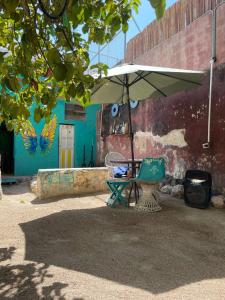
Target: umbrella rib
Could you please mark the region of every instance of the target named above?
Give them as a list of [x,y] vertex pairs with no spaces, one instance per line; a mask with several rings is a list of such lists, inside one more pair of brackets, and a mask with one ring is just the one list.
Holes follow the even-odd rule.
[[[136,72],[134,73],[138,76],[129,84],[129,87],[136,83],[137,82],[142,79],[142,78],[139,77],[142,76],[143,73],[144,75],[144,72],[140,72],[142,73],[140,74]],[[147,73],[147,74],[143,76],[143,78],[149,75],[153,72],[151,72]]]
[[101,85],[97,87],[96,90],[91,93],[91,95],[94,95],[102,86]]
[[167,97],[167,95],[159,89],[153,84],[146,79],[146,78],[139,74],[139,77],[145,81],[150,85],[162,95],[165,97]]
[[183,81],[193,84],[197,85],[201,85],[201,83],[186,79],[177,77],[172,75],[170,75],[163,73],[159,72],[155,72],[155,74],[158,74],[172,78]]
[[109,81],[118,85],[123,86],[123,84],[115,81],[110,78],[108,78]]
[[[111,82],[117,84],[121,86],[123,86],[123,84],[117,82],[109,78],[106,78]],[[94,95],[102,86],[103,85],[99,85],[99,87],[90,95]]]
[[122,84],[124,85],[124,82],[117,76],[114,77],[117,78],[121,83]]

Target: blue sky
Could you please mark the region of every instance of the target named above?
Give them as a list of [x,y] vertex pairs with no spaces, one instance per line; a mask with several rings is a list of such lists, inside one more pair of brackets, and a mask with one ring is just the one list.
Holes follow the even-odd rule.
[[[141,5],[139,8],[139,12],[136,16],[136,14],[134,14],[135,21],[136,20],[141,30],[142,30],[151,22],[155,19],[155,13],[154,11],[147,0],[143,0]],[[138,30],[133,21],[131,21],[130,24],[128,34],[129,39],[136,35],[138,32]],[[177,1],[175,0],[167,0],[167,8],[169,7]]]
[[[111,66],[115,65],[119,60],[123,59],[124,49],[124,34],[120,33],[114,40],[101,51],[100,61],[105,63]],[[133,16],[140,29],[142,30],[150,23],[155,19],[155,13],[147,0],[143,0],[141,5],[139,8],[139,13],[137,14],[134,12]],[[133,37],[139,33],[139,31],[133,20],[131,20],[129,25],[129,29],[127,33],[127,42]],[[97,63],[99,58],[95,54],[97,50],[98,52],[99,46],[93,45],[90,50],[90,56],[92,60],[91,63]],[[174,4],[177,0],[167,0],[167,8]],[[104,45],[99,47],[104,47]]]

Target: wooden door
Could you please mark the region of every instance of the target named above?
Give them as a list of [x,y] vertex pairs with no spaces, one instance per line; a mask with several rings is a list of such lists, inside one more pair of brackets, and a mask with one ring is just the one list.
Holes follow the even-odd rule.
[[59,130],[59,168],[73,168],[74,166],[74,126],[72,125],[60,125]]

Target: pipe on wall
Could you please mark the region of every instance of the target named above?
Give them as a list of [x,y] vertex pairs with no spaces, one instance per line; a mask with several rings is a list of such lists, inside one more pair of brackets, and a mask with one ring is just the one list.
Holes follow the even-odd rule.
[[213,10],[209,11],[209,14],[210,12],[212,16],[211,27],[211,50],[210,69],[210,75],[209,90],[209,94],[208,99],[209,97],[208,108],[208,124],[207,143],[202,144],[203,148],[210,148],[211,138],[211,113],[212,101],[213,81],[213,75],[214,65],[216,61],[216,28],[217,30],[216,23],[216,18],[217,10],[221,5],[225,4],[225,1],[216,6]]

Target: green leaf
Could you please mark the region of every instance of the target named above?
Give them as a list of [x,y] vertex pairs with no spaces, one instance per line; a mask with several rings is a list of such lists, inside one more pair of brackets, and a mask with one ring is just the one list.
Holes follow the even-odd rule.
[[19,0],[3,0],[3,5],[7,12],[12,13],[10,12],[14,12],[19,3]]
[[63,14],[63,25],[68,29],[70,29],[70,26],[68,16],[66,12]]
[[127,32],[128,28],[128,23],[126,23],[122,25],[122,30],[124,33]]
[[0,52],[0,62],[1,64],[4,60],[4,55],[7,53],[5,52]]
[[71,80],[73,77],[74,72],[74,68],[72,64],[68,63],[65,64],[66,70],[66,75],[65,79],[67,82]]
[[14,12],[10,14],[10,17],[16,22],[20,21],[20,19],[21,15],[19,13],[15,12]]
[[151,5],[155,10],[157,18],[158,19],[160,19],[164,14],[166,7],[166,0],[149,0],[149,1]]
[[58,81],[64,81],[66,78],[67,73],[67,69],[65,65],[61,63],[56,65],[55,66],[53,70],[53,74],[57,82]]
[[34,113],[34,118],[35,122],[39,123],[42,118],[41,110],[40,107],[36,107],[38,108],[35,108]]
[[80,98],[84,95],[85,90],[84,86],[82,82],[80,82],[77,86],[76,91],[77,97]]
[[71,84],[68,89],[67,91],[68,95],[72,97],[73,99],[76,95],[76,88],[74,84]]
[[20,90],[20,86],[18,81],[16,77],[4,77],[2,82],[5,87],[14,92],[18,92]]
[[42,95],[44,96],[41,97],[41,102],[43,105],[47,105],[49,101],[49,94],[46,93]]
[[50,65],[58,64],[61,63],[61,57],[59,51],[55,48],[53,48],[49,50],[47,54],[47,58],[49,63],[50,63]]

